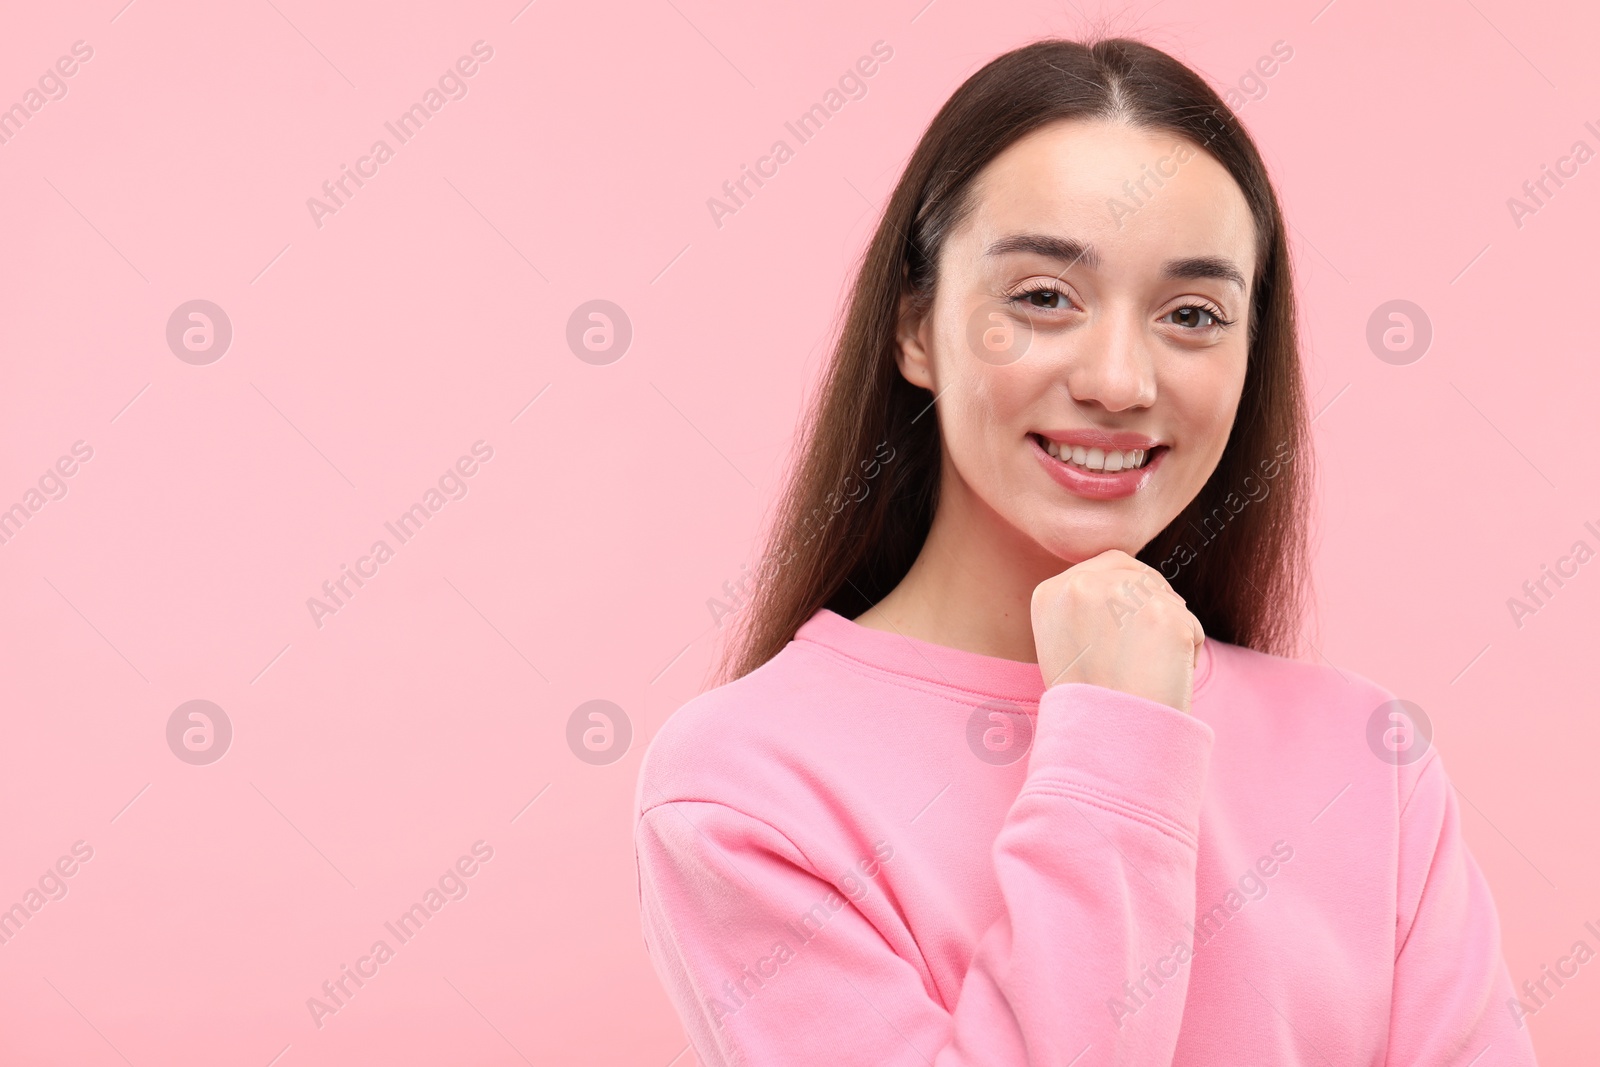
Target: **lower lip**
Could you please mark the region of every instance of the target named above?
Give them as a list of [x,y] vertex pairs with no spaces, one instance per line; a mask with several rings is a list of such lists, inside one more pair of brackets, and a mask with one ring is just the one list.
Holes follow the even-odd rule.
[[1078,495],[1093,499],[1119,499],[1133,495],[1145,486],[1170,449],[1162,447],[1142,467],[1110,473],[1089,471],[1054,458],[1044,448],[1038,439],[1030,434],[1028,438],[1032,449],[1048,475],[1064,488]]

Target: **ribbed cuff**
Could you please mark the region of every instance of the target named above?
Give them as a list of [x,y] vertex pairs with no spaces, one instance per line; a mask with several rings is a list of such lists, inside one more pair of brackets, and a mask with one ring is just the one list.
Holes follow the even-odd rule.
[[1198,842],[1199,816],[1215,732],[1208,724],[1159,702],[1101,686],[1067,682],[1050,688],[1042,695],[1023,793],[1073,793],[1117,807],[1133,818],[1141,818],[1192,843]]

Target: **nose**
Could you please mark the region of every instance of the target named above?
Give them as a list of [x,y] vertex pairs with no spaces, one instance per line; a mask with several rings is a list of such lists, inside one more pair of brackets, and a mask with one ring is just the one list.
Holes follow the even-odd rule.
[[1093,404],[1112,412],[1149,407],[1156,398],[1155,361],[1144,326],[1133,313],[1112,313],[1108,311],[1075,333],[1070,350],[1066,355],[1065,383],[1071,397],[1080,404]]

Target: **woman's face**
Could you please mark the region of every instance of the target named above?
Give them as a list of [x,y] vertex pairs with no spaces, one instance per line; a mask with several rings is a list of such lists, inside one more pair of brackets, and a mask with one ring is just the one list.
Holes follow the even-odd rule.
[[1114,547],[1135,555],[1196,496],[1222,456],[1238,406],[1247,364],[1247,324],[1255,262],[1253,221],[1243,193],[1215,158],[1169,133],[1137,130],[1103,121],[1063,120],[1034,131],[996,157],[975,179],[969,216],[949,235],[939,256],[934,304],[920,322],[907,309],[902,316],[899,363],[905,378],[935,394],[945,460],[940,508],[967,522],[1002,520],[1062,561],[1077,562]]

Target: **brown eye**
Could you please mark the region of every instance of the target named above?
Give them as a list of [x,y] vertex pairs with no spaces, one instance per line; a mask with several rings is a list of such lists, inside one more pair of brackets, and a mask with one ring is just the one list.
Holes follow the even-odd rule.
[[[1225,327],[1231,324],[1231,320],[1224,319],[1218,311],[1204,305],[1186,305],[1168,314],[1175,319],[1177,324],[1191,330],[1199,331],[1215,326]],[[1201,320],[1201,316],[1207,317],[1209,322]]]
[[1012,302],[1031,308],[1043,310],[1064,310],[1067,306],[1066,295],[1059,290],[1048,286],[1044,286],[1019,293],[1010,298]]

